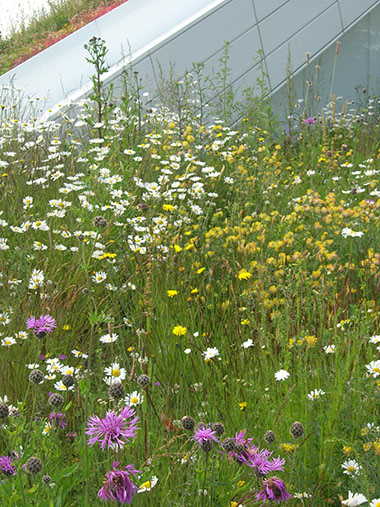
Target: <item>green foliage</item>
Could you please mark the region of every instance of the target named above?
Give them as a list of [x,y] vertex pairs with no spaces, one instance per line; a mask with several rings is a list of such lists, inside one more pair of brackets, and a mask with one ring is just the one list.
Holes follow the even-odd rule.
[[[208,104],[216,89],[209,89],[204,67],[198,64],[182,80],[174,75],[166,89],[169,109],[147,111],[138,74],[126,78],[127,92],[118,105],[110,107],[103,79],[107,71],[106,48],[100,39],[88,43],[89,61],[94,65],[93,90],[89,102],[74,119],[66,118],[62,135],[55,125],[34,126],[10,121],[11,107],[0,132],[0,267],[1,394],[13,411],[0,430],[0,456],[18,452],[16,476],[1,476],[0,491],[3,505],[76,506],[102,505],[96,495],[114,461],[135,465],[143,473],[135,480],[139,487],[157,475],[156,487],[133,498],[133,505],[234,507],[259,491],[263,482],[252,470],[229,459],[217,445],[207,454],[181,426],[181,418],[189,414],[199,423],[224,422],[224,438],[246,429],[254,444],[287,459],[281,476],[291,493],[310,495],[288,501],[290,505],[336,505],[352,491],[364,493],[369,500],[378,497],[378,375],[368,367],[376,358],[376,337],[379,327],[379,128],[378,115],[364,110],[353,116],[330,113],[305,125],[303,113],[294,119],[291,136],[272,131],[277,121],[271,111],[264,69],[258,85],[259,94],[248,91],[248,109],[238,107],[228,91],[221,103],[220,117],[244,116],[234,131],[220,118],[207,126]],[[125,404],[110,398],[106,380],[121,378],[126,395],[134,394],[141,425],[136,439],[118,453],[88,446],[85,433],[88,417],[119,409]],[[74,367],[74,390],[61,391],[67,426],[49,425],[48,392],[60,390],[65,367]],[[47,314],[57,319],[57,329],[41,338],[26,330],[26,318]],[[21,467],[33,455],[43,460],[43,471],[31,477]],[[32,363],[47,375],[42,385],[28,381]],[[361,467],[357,473],[343,474],[342,463],[354,458]],[[297,439],[288,432],[295,420],[302,422],[306,432]],[[43,272],[43,281],[36,287],[31,283],[34,269]],[[274,431],[276,439],[269,444],[264,437],[268,430]],[[137,380],[142,373],[151,379],[146,387]],[[277,380],[279,370],[287,370],[289,378]],[[43,473],[52,476],[50,484],[42,481]],[[83,119],[83,133],[74,125]]]

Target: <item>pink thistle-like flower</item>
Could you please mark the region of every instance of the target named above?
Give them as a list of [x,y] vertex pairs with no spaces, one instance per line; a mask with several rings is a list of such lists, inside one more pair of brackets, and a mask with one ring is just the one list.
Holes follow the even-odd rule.
[[52,316],[48,315],[43,315],[38,318],[36,318],[33,316],[27,319],[27,329],[32,329],[35,335],[39,338],[43,338],[47,334],[53,332],[57,325],[55,320]]
[[8,456],[0,456],[0,472],[8,476],[11,476],[16,474],[16,468],[14,467],[12,463],[12,459]]
[[98,497],[103,500],[112,500],[124,504],[131,504],[133,497],[137,492],[138,488],[131,480],[131,476],[141,472],[135,469],[133,465],[128,465],[123,468],[125,469],[117,469],[120,463],[114,462],[113,465],[113,470],[106,473],[105,479],[102,487],[98,492]]
[[263,489],[256,495],[256,499],[264,502],[269,501],[273,501],[279,503],[288,500],[293,496],[287,492],[285,484],[282,480],[276,477],[272,477],[263,481]]
[[202,446],[205,442],[212,441],[218,441],[215,431],[214,431],[210,428],[204,427],[200,427],[202,428],[197,429],[194,434],[192,438],[200,445]]
[[243,453],[238,456],[238,461],[254,469],[260,476],[266,475],[275,471],[283,471],[283,466],[285,463],[285,459],[279,458],[271,459],[272,454],[269,450],[256,448],[254,445]]
[[314,117],[309,117],[305,119],[304,118],[303,123],[306,125],[314,125],[317,121],[318,120]]
[[108,411],[105,417],[101,419],[97,416],[93,416],[89,418],[86,434],[92,436],[88,441],[88,445],[93,445],[98,442],[103,450],[104,448],[118,450],[124,447],[128,440],[135,437],[137,430],[137,425],[139,418],[135,415],[135,411],[129,407],[125,407],[120,413],[119,415],[112,411]]
[[51,412],[49,415],[49,420],[52,424],[56,424],[58,426],[63,429],[67,426],[67,422],[66,419],[65,414],[64,414],[60,412]]
[[246,431],[243,430],[235,434],[234,440],[236,445],[250,446],[252,444],[253,440],[253,438],[246,438]]

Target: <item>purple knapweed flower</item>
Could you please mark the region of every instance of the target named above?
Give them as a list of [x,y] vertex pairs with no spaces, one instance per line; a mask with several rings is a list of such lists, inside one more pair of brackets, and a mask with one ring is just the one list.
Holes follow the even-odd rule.
[[16,473],[16,468],[14,467],[12,463],[12,459],[8,456],[0,456],[0,472],[8,476],[15,475]]
[[253,438],[246,438],[246,431],[243,430],[235,434],[234,440],[236,445],[240,445],[246,447],[251,445],[253,441]]
[[135,437],[137,430],[137,424],[139,419],[135,414],[135,410],[127,406],[121,411],[119,415],[112,411],[108,411],[105,417],[101,419],[97,416],[93,416],[89,418],[86,434],[92,436],[88,441],[88,445],[94,445],[95,443],[99,443],[102,449],[109,448],[117,450],[121,449],[126,444],[128,440]]
[[133,465],[128,465],[123,468],[125,469],[117,469],[119,462],[113,462],[113,470],[106,473],[105,479],[102,487],[98,492],[98,497],[103,500],[112,500],[124,504],[131,504],[134,495],[137,493],[138,487],[132,482],[131,477],[140,471],[135,469]]
[[276,477],[272,477],[263,481],[263,489],[256,495],[256,499],[264,502],[269,501],[273,501],[279,503],[288,500],[293,496],[287,492],[285,484],[282,480]]
[[200,445],[202,446],[205,442],[211,441],[215,441],[217,442],[218,440],[216,436],[216,432],[214,431],[210,428],[204,427],[200,427],[200,428],[196,430],[192,438]]
[[49,421],[59,427],[63,429],[67,426],[66,415],[60,412],[51,412],[49,415]]
[[256,448],[257,447],[253,446],[242,453],[237,455],[237,460],[242,463],[254,469],[256,473],[260,476],[266,475],[275,471],[283,471],[283,466],[285,463],[285,459],[279,458],[271,459],[272,454],[269,450]]
[[55,320],[52,316],[48,315],[43,315],[38,318],[36,318],[33,316],[27,319],[27,329],[31,329],[38,338],[43,338],[47,334],[53,332],[57,325]]
[[314,125],[317,121],[315,117],[309,117],[305,119],[304,118],[303,123],[306,125]]

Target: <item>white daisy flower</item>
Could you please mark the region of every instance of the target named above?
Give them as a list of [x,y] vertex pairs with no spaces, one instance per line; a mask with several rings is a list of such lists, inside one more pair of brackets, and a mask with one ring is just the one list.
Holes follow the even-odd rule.
[[321,389],[314,389],[316,390],[312,390],[307,396],[307,398],[313,401],[319,399],[324,395],[327,394]]
[[369,338],[369,343],[375,344],[379,344],[380,342],[380,335],[374,335]]
[[352,477],[359,475],[360,471],[362,467],[356,460],[352,459],[348,460],[347,460],[341,465],[343,469],[343,473]]
[[153,488],[155,487],[155,486],[158,482],[158,478],[155,476],[154,475],[151,479],[141,484],[137,492],[139,493],[148,492]]
[[143,403],[144,399],[144,396],[136,391],[134,391],[126,396],[124,402],[125,400],[126,405],[131,406],[129,407],[137,406]]
[[123,380],[126,378],[126,372],[125,368],[121,368],[119,364],[120,363],[112,363],[111,366],[104,368],[104,371],[105,375],[118,380],[118,381]]
[[352,493],[350,490],[348,493],[348,497],[347,499],[342,501],[342,505],[344,505],[350,507],[355,507],[367,502],[367,500],[365,496],[359,493]]
[[220,358],[220,353],[218,349],[214,347],[209,347],[201,354],[204,356],[204,360],[207,362],[215,358],[221,359]]
[[92,276],[92,280],[96,283],[98,284],[103,282],[107,277],[107,274],[104,272],[97,272]]
[[2,346],[6,346],[8,347],[13,345],[16,344],[16,340],[12,337],[6,337],[1,340],[1,344]]
[[54,384],[54,388],[58,391],[70,391],[74,389],[74,386],[70,386],[68,387],[61,381],[59,381]]
[[274,376],[277,381],[283,381],[289,378],[290,374],[289,372],[283,369],[282,369],[278,371],[277,371]]
[[367,371],[368,369],[368,374],[376,378],[380,375],[380,360],[375,360],[366,365]]
[[100,342],[105,343],[111,343],[115,342],[118,338],[119,337],[116,333],[112,333],[110,334],[106,334],[101,336],[99,340]]

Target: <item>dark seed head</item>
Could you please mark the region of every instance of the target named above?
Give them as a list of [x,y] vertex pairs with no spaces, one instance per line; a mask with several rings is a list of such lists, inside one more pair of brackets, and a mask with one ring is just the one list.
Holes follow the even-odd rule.
[[46,474],[44,476],[43,474],[42,480],[45,484],[49,484],[50,483],[52,479],[51,476],[50,476]]
[[273,431],[269,430],[265,433],[264,438],[264,440],[269,444],[273,443],[275,440],[275,435]]
[[225,451],[230,452],[234,451],[236,447],[235,440],[232,438],[227,438],[222,442],[222,446]]
[[18,451],[14,450],[9,453],[9,457],[13,460],[15,460],[19,459],[22,454]]
[[138,376],[136,380],[137,384],[142,388],[143,388],[147,387],[150,383],[150,377],[144,374],[142,374]]
[[107,220],[104,217],[100,216],[96,216],[94,220],[94,224],[95,226],[103,228],[107,226],[108,224]]
[[244,445],[240,444],[235,444],[235,449],[234,449],[236,453],[240,454],[244,453],[246,449]]
[[111,384],[108,390],[109,397],[117,400],[123,398],[124,394],[124,388],[121,382],[116,382],[112,384]]
[[302,437],[304,433],[304,427],[302,423],[298,421],[296,421],[291,425],[290,432],[294,439]]
[[8,417],[9,413],[9,409],[7,405],[3,403],[1,403],[0,406],[0,419],[4,419],[4,418]]
[[57,393],[54,393],[49,396],[48,401],[49,405],[56,407],[60,406],[64,403],[64,399],[63,396]]
[[44,379],[44,375],[40,370],[36,369],[35,369],[31,371],[29,375],[29,381],[33,383],[38,384],[42,383]]
[[188,416],[184,416],[181,420],[182,427],[186,430],[192,431],[194,429],[195,423],[194,419],[192,417]]
[[25,465],[26,471],[31,474],[35,474],[39,473],[42,469],[42,462],[39,458],[35,457],[30,457],[27,461]]
[[62,378],[62,382],[66,387],[70,387],[74,385],[74,379],[72,375],[64,375]]
[[212,440],[206,440],[201,443],[201,447],[203,451],[208,452],[212,449]]
[[223,424],[219,422],[215,422],[210,425],[211,429],[215,432],[217,436],[221,436],[224,433],[225,429]]

